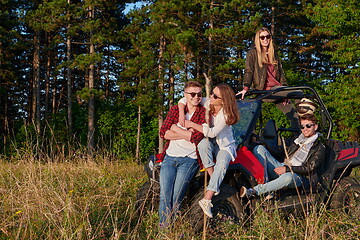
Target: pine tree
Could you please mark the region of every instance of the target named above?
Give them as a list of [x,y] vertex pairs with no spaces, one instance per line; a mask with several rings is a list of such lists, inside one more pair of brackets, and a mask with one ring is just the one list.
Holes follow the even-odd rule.
[[332,113],[337,128],[334,135],[339,139],[346,139],[351,138],[358,141],[360,134],[360,96],[360,84],[359,80],[360,74],[359,66],[360,60],[360,38],[359,34],[360,24],[360,5],[359,1],[329,0],[331,1],[315,1],[315,5],[308,5],[308,17],[316,22],[312,34],[319,36],[322,48],[327,55],[331,57],[332,68],[327,72],[327,77],[324,83],[324,92],[325,98]]

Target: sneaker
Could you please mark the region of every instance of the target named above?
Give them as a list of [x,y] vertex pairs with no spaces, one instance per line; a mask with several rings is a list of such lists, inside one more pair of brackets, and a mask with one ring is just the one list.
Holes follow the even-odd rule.
[[256,195],[256,191],[254,189],[250,188],[246,190],[246,196],[249,197],[255,197]]
[[265,198],[263,199],[267,201],[268,200],[270,200],[274,198],[274,194],[270,193],[266,194]]
[[239,194],[240,198],[241,198],[245,197],[247,189],[245,188],[247,187],[242,186],[240,189]]
[[204,213],[210,218],[214,217],[213,216],[211,211],[211,207],[213,207],[212,203],[211,205],[211,200],[202,199],[198,202]]
[[256,196],[256,191],[253,189],[252,188],[246,189],[247,188],[243,186],[240,188],[239,195],[241,198],[245,197],[245,196],[249,198],[252,197]]
[[250,188],[246,190],[246,195],[248,198],[256,196],[257,193],[256,190],[255,190],[251,188]]

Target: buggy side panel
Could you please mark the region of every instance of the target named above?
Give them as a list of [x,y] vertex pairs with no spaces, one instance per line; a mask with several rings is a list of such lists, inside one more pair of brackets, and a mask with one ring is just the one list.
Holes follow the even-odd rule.
[[337,161],[343,161],[351,159],[358,158],[359,156],[359,148],[357,147],[358,148],[354,148],[342,149],[340,150],[339,155],[337,159]]
[[232,162],[229,164],[239,164],[256,180],[257,184],[263,184],[264,182],[264,167],[255,156],[246,146],[243,146],[238,149],[236,159]]
[[344,142],[336,141],[339,151],[338,156],[336,161],[337,161],[339,165],[348,165],[351,167],[358,166],[360,165],[359,146],[358,142]]
[[327,155],[323,165],[320,170],[320,173],[323,186],[325,186],[329,189],[333,181],[341,178],[345,177],[351,173],[352,168],[360,166],[359,146],[358,142],[343,142],[330,139],[325,143],[327,150]]

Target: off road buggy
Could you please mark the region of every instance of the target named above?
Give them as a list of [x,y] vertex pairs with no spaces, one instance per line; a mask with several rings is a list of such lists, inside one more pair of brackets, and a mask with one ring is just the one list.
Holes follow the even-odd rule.
[[[326,147],[326,157],[318,173],[320,177],[319,183],[315,186],[301,187],[294,189],[283,189],[275,193],[273,198],[267,201],[267,206],[272,206],[284,211],[299,212],[309,209],[309,205],[320,206],[326,206],[327,208],[338,209],[358,218],[360,217],[360,182],[350,175],[353,169],[360,165],[359,142],[342,142],[330,139],[333,126],[333,121],[321,98],[313,88],[306,86],[300,87],[283,87],[267,91],[250,91],[244,100],[237,100],[241,121],[232,127],[237,144],[237,158],[230,165],[220,189],[220,194],[213,197],[212,202],[213,206],[212,210],[214,217],[208,222],[217,221],[221,217],[229,217],[238,222],[242,222],[249,218],[256,204],[265,201],[259,197],[250,199],[238,197],[240,186],[253,187],[259,183],[264,183],[264,168],[251,151],[256,145],[266,142],[267,146],[278,147],[291,142],[299,129],[290,128],[286,118],[273,117],[269,112],[277,111],[277,108],[271,108],[271,104],[284,101],[285,97],[275,97],[282,92],[287,92],[286,99],[290,99],[293,103],[303,98],[311,99],[317,106],[315,114],[319,120],[319,130],[323,142]],[[141,188],[137,195],[137,205],[140,211],[152,209],[157,210],[159,198],[159,185],[158,180],[161,164],[157,163],[157,156],[151,156],[145,166],[149,179]],[[189,217],[196,231],[202,228],[203,220],[203,213],[198,203],[204,193],[204,171],[200,171],[194,178],[189,187],[188,193],[183,203],[183,209],[188,209]],[[265,108],[273,109],[265,112]]]

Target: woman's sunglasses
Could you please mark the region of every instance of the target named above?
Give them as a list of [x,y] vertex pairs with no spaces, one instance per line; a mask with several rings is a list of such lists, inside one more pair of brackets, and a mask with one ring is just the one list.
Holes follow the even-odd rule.
[[272,37],[269,35],[265,35],[267,36],[260,36],[259,38],[262,40],[266,39],[264,38],[270,39]]
[[306,125],[306,128],[312,128],[310,127],[317,125],[315,124],[308,124],[304,125],[300,125],[300,128],[303,129],[305,128]]
[[199,93],[193,92],[185,92],[186,94],[190,94],[193,99],[195,96],[202,97],[202,92],[197,92]]
[[222,99],[222,98],[218,96],[213,92],[211,92],[211,94],[215,100],[218,99]]

